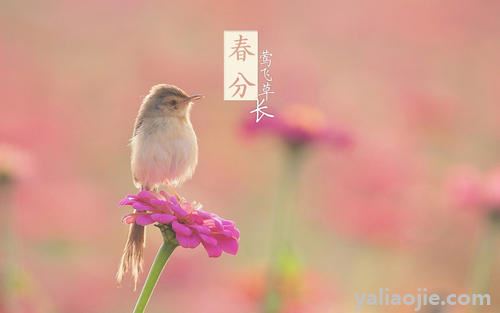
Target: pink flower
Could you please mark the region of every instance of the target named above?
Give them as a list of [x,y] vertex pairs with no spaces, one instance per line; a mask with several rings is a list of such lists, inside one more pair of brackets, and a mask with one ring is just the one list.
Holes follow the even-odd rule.
[[284,111],[276,113],[274,118],[263,118],[260,122],[256,123],[254,119],[250,119],[244,123],[244,133],[251,135],[261,132],[271,134],[279,137],[291,144],[320,143],[325,143],[337,147],[346,147],[352,145],[352,138],[348,133],[342,130],[333,128],[324,114],[314,106],[300,105],[292,105],[287,107]]
[[131,205],[137,212],[126,215],[123,219],[125,223],[130,224],[135,223],[144,226],[156,223],[170,225],[175,234],[179,245],[185,248],[195,248],[201,243],[210,257],[218,257],[224,252],[234,255],[238,252],[239,244],[238,242],[240,234],[233,221],[227,220],[220,217],[213,213],[204,211],[198,203],[190,203],[184,200],[180,201],[175,197],[163,192],[159,194],[148,191],[142,191],[135,195],[129,195],[119,203],[122,205]]
[[0,183],[4,181],[16,180],[30,176],[32,169],[32,161],[30,156],[25,152],[13,146],[4,143],[0,143]]
[[484,200],[486,204],[490,207],[500,210],[500,167],[498,167],[489,173],[489,174],[485,181],[484,190]]
[[297,268],[282,272],[270,279],[269,272],[262,268],[250,268],[240,275],[236,275],[236,291],[240,292],[249,306],[253,307],[252,312],[256,312],[261,311],[262,306],[266,301],[269,291],[273,291],[280,300],[279,308],[275,312],[285,313],[331,312],[338,298],[336,287],[331,282],[327,282],[319,273],[305,269]]
[[498,167],[485,174],[480,172],[474,168],[463,168],[458,170],[451,177],[448,184],[452,199],[455,205],[467,208],[473,208],[477,210],[482,210],[491,211],[500,210],[500,167]]

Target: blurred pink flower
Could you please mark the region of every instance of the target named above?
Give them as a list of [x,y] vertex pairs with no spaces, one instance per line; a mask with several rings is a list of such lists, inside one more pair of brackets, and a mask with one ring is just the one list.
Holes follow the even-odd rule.
[[455,101],[450,97],[439,96],[435,95],[430,92],[408,89],[408,85],[413,85],[403,81],[404,85],[404,90],[401,96],[401,108],[405,117],[406,123],[410,130],[417,131],[420,133],[427,133],[430,131],[443,130],[452,127],[458,113],[456,101]]
[[493,207],[500,211],[500,166],[490,173],[485,182],[484,191],[484,199],[487,206]]
[[[424,197],[414,197],[421,194],[421,185],[427,180],[425,168],[421,158],[411,142],[406,138],[391,138],[385,137],[385,142],[381,143],[376,139],[366,137],[350,155],[349,159],[331,161],[326,159],[323,168],[337,178],[330,183],[319,187],[317,197],[323,201],[324,209],[316,213],[314,218],[319,218],[325,227],[346,237],[376,245],[392,247],[407,247],[411,241],[415,239],[415,233],[418,225],[417,220],[422,211],[420,207],[425,207]],[[324,218],[325,212],[329,218]]]
[[13,146],[5,144],[0,143],[0,181],[7,180],[17,180],[21,178],[26,177],[31,173],[32,167],[32,163],[30,157],[24,152]]
[[490,211],[500,210],[500,167],[496,167],[488,173],[480,173],[477,169],[470,167],[462,167],[450,176],[447,186],[454,205],[464,208],[485,211],[489,212]]
[[342,130],[333,128],[324,114],[315,107],[304,105],[293,105],[287,106],[286,110],[275,114],[274,118],[263,118],[260,122],[256,123],[254,119],[246,120],[244,126],[244,133],[251,135],[261,132],[270,134],[281,138],[291,144],[298,144],[315,143],[319,142],[329,144],[335,147],[346,147],[352,145],[352,138],[348,133]]
[[[338,301],[338,292],[331,283],[327,283],[324,278],[320,273],[314,271],[302,269],[286,273],[282,273],[278,279],[273,280],[273,286],[278,294],[280,299],[280,308],[275,312],[282,313],[310,313],[331,311],[333,307],[336,307],[336,301]],[[269,273],[263,269],[247,269],[245,273],[237,276],[237,288],[241,293],[245,301],[254,306],[254,311],[259,311],[265,301],[269,286]]]
[[194,202],[190,203],[184,200],[179,201],[176,197],[163,192],[159,194],[147,191],[142,191],[135,195],[129,195],[119,203],[122,205],[130,205],[137,211],[124,217],[124,222],[128,224],[135,223],[144,226],[156,223],[171,225],[172,230],[175,232],[178,243],[185,248],[196,248],[201,242],[210,257],[218,257],[224,252],[234,255],[237,254],[239,246],[238,242],[240,234],[233,221],[227,220],[220,217],[213,213],[203,211],[200,204]]

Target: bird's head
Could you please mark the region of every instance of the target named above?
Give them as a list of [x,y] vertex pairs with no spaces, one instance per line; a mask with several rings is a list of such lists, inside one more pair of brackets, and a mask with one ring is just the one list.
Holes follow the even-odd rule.
[[181,89],[173,85],[164,84],[160,84],[152,87],[149,93],[145,98],[142,106],[146,116],[155,117],[161,116],[170,117],[168,116],[177,117],[186,117],[189,113],[190,107],[193,102],[202,98],[204,96],[198,95],[188,95]]

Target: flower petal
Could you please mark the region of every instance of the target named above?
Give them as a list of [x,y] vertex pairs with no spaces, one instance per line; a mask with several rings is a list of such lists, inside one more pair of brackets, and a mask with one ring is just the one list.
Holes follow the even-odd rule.
[[195,211],[197,212],[197,214],[201,216],[201,217],[205,219],[209,219],[212,218],[212,215],[209,213],[203,210],[199,209]]
[[119,204],[122,205],[130,205],[136,201],[135,196],[130,195],[120,201]]
[[184,217],[188,215],[188,212],[183,209],[177,200],[177,198],[175,197],[170,197],[169,200],[169,207],[174,213],[180,217]]
[[224,229],[223,224],[219,218],[213,218],[214,225],[217,230],[218,231],[222,231]]
[[135,222],[135,216],[133,215],[128,215],[124,217],[122,221],[127,224],[131,224]]
[[222,220],[223,225],[226,226],[235,226],[235,222],[231,220]]
[[149,191],[144,190],[142,191],[141,191],[137,194],[137,198],[142,199],[150,200],[151,199],[155,199],[157,198],[155,194],[154,193]]
[[226,228],[224,232],[225,234],[227,230],[228,231],[231,232],[231,236],[236,239],[239,239],[240,238],[240,234],[239,230],[235,227],[229,227],[231,228]]
[[150,225],[150,224],[154,223],[154,221],[151,217],[150,215],[146,215],[140,214],[141,215],[137,215],[135,219],[135,223],[142,226]]
[[197,247],[200,243],[200,238],[195,234],[190,235],[192,236],[185,236],[181,235],[178,233],[176,233],[176,238],[180,245],[185,248],[193,248]]
[[172,227],[175,232],[185,236],[189,236],[192,234],[192,230],[188,227],[182,224],[177,221],[173,221],[172,223]]
[[141,202],[134,202],[132,205],[133,208],[140,212],[145,211],[147,211],[151,209],[151,207]]
[[162,199],[154,199],[150,200],[150,203],[155,206],[163,208],[163,207],[167,207],[167,201],[166,201]]
[[208,227],[204,225],[191,225],[191,228],[196,230],[197,232],[205,234],[210,234],[211,231],[210,231],[209,227]]
[[199,235],[203,242],[205,242],[210,245],[217,245],[217,238],[216,240],[213,236],[206,234],[200,233]]
[[162,224],[169,224],[175,220],[176,220],[176,217],[172,215],[163,213],[153,213],[155,214],[151,214],[151,218],[155,221]]
[[223,251],[232,255],[236,255],[238,251],[239,245],[238,241],[236,239],[221,236],[217,238],[218,242],[218,245]]
[[202,244],[207,252],[209,257],[219,257],[222,253],[222,249],[216,245],[212,245],[208,244],[207,243],[202,241]]

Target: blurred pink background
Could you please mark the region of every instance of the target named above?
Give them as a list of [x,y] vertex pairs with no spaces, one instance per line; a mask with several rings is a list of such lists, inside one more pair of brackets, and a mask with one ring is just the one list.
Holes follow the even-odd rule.
[[[3,229],[11,231],[0,255],[4,270],[3,305],[15,298],[14,312],[98,313],[130,312],[137,296],[129,279],[120,288],[113,279],[128,229],[120,220],[128,211],[117,204],[123,196],[134,191],[130,173],[128,141],[141,99],[155,83],[172,83],[191,93],[204,93],[205,98],[193,108],[192,120],[199,139],[200,159],[196,175],[179,190],[186,198],[200,200],[207,208],[237,222],[242,233],[239,256],[210,260],[202,250],[177,250],[162,278],[147,312],[257,313],[269,253],[270,219],[285,151],[278,138],[242,136],[241,125],[255,104],[223,101],[223,30],[258,29],[261,47],[273,51],[272,72],[275,92],[269,105],[276,116],[294,104],[319,107],[332,125],[349,131],[356,143],[351,149],[339,150],[320,145],[309,146],[300,176],[297,211],[301,224],[293,233],[301,268],[298,302],[290,312],[355,312],[354,293],[389,288],[395,292],[413,292],[422,287],[443,294],[469,292],[472,268],[485,231],[486,213],[477,206],[463,210],[447,187],[458,169],[466,167],[485,174],[500,165],[500,1],[324,1],[320,2],[260,1],[178,2],[152,1],[0,1],[0,145],[0,159],[15,182],[2,185]],[[478,312],[496,312],[500,298],[499,253],[495,253],[490,288],[494,305]],[[150,230],[146,262],[148,268],[161,239],[157,230]],[[365,307],[363,312],[414,312],[412,307]],[[467,307],[447,307],[448,312],[465,312]]]

